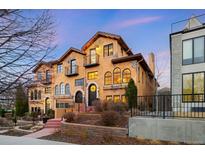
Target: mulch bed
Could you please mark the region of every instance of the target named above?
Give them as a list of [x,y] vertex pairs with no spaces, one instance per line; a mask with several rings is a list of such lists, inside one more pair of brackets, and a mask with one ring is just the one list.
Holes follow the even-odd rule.
[[40,138],[42,139],[64,142],[77,144],[90,145],[170,145],[183,144],[185,143],[173,142],[165,141],[153,140],[143,139],[127,137],[119,137],[106,134],[105,134],[101,137],[95,136],[97,137],[89,136],[87,135],[82,133],[82,135],[75,135],[71,133],[69,133],[69,134],[63,131],[59,131],[51,135]]
[[2,135],[15,136],[23,136],[31,133],[21,131],[13,130],[8,130],[10,131],[0,134]]
[[[80,113],[75,120],[75,121],[72,122],[74,123],[85,124],[92,125],[103,126],[103,123],[102,125],[100,118],[101,120],[101,114],[97,113]],[[127,128],[128,122],[128,118],[130,117],[126,116],[121,116],[120,120],[119,121],[116,125],[115,127]]]

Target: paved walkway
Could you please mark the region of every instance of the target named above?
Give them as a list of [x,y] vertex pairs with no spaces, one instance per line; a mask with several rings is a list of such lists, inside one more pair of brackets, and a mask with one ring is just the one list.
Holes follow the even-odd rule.
[[41,138],[41,137],[50,135],[56,132],[58,130],[55,128],[43,128],[42,130],[35,132],[24,136],[22,137],[35,138]]
[[23,137],[18,137],[10,136],[0,135],[0,145],[67,145],[71,143],[59,142],[46,140],[38,139]]

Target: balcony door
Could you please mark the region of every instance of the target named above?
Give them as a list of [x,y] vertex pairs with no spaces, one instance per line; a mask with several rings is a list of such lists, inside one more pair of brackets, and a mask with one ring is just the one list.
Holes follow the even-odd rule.
[[71,59],[71,64],[70,67],[71,65],[70,73],[72,74],[76,73],[76,60],[74,59],[72,61]]
[[96,49],[91,49],[90,52],[90,64],[95,64],[96,62]]
[[46,73],[46,81],[49,82],[51,78],[51,75],[49,70],[47,70]]

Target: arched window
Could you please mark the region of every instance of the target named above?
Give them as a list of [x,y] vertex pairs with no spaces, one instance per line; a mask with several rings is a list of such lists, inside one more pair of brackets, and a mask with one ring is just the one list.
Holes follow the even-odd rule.
[[55,95],[59,95],[59,86],[57,84],[55,87]]
[[106,72],[104,78],[104,84],[107,85],[111,85],[112,83],[112,73],[110,72]]
[[118,67],[114,69],[113,74],[113,83],[116,84],[120,84],[121,82],[121,72],[120,67],[119,69]]
[[66,95],[70,95],[70,87],[68,83],[65,85],[65,93]]
[[34,93],[34,100],[37,100],[37,90],[35,90]]
[[61,83],[60,86],[60,95],[66,94],[65,93],[65,88],[64,83]]
[[124,69],[122,73],[122,79],[123,83],[128,83],[131,78],[131,73],[129,69],[127,68],[128,69]]
[[30,100],[33,100],[33,91],[31,91],[30,98]]
[[39,89],[38,94],[38,98],[40,101],[41,97],[41,91]]

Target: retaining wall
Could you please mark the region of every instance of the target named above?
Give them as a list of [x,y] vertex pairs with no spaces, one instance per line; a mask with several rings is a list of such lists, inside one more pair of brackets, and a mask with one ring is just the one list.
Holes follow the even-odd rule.
[[201,120],[180,119],[167,119],[151,118],[135,117],[131,117],[133,118],[129,118],[129,136],[132,137],[143,137],[147,139],[153,139],[169,141],[173,141],[189,143],[194,144],[205,144],[205,121]]

